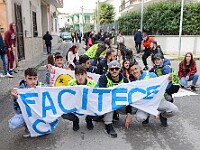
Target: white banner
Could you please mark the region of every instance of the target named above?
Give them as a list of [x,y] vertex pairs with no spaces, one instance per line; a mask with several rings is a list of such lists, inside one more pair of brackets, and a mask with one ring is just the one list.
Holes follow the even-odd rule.
[[102,115],[125,106],[131,104],[135,107],[149,113],[153,115],[158,115],[157,109],[164,94],[166,88],[168,84],[168,75],[160,77],[128,83],[121,84],[117,86],[110,88],[91,88],[83,85],[62,87],[38,87],[34,89],[19,89],[19,97],[18,102],[22,111],[23,116],[27,126],[30,132],[32,137],[33,137],[49,133],[54,129],[58,122],[58,118],[63,114],[73,112],[78,114],[91,115],[95,116],[98,115]]
[[[74,71],[64,69],[56,67],[53,66],[50,72],[51,76],[50,77],[50,85],[51,87],[56,86],[68,86],[68,82],[72,79],[75,78],[75,74]],[[88,72],[87,75],[89,76],[87,77],[95,81],[96,82],[97,82],[100,76],[99,74],[91,73]]]

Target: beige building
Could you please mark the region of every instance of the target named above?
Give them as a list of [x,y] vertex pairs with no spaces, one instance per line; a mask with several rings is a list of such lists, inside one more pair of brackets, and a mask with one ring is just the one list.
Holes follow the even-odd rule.
[[[116,15],[115,17],[116,21],[121,15],[128,13],[126,12],[129,12],[137,10],[141,10],[141,1],[143,0],[106,0],[105,2],[111,3],[115,8]],[[144,0],[144,7],[149,6],[147,5],[151,5],[158,2],[164,1],[168,1],[169,3],[169,1],[176,2],[174,1],[181,2],[181,0]],[[200,2],[200,0],[185,0],[185,3],[194,2]]]
[[28,60],[39,55],[43,54],[44,41],[42,39],[43,35],[48,31],[52,34],[53,38],[52,45],[55,45],[58,41],[58,33],[59,31],[57,13],[57,8],[62,8],[63,4],[62,0],[0,0],[0,24],[5,30],[6,31],[7,30],[10,23],[13,22],[16,24],[17,32],[17,45],[19,62],[21,60]]

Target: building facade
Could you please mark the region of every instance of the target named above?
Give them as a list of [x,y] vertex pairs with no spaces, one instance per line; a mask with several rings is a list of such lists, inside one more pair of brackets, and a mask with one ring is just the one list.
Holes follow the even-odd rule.
[[63,6],[63,4],[62,0],[1,0],[0,3],[0,8],[1,19],[0,24],[5,30],[6,31],[7,30],[10,23],[13,22],[16,24],[17,36],[17,43],[18,57],[19,61],[22,60],[28,60],[39,55],[43,54],[44,41],[42,39],[43,35],[48,31],[52,34],[53,38],[52,42],[52,46],[58,42],[58,33],[59,31],[57,13],[57,8]]

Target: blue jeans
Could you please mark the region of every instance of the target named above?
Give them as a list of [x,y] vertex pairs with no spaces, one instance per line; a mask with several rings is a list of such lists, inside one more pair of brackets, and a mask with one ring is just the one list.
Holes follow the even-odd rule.
[[186,77],[182,77],[180,81],[182,86],[187,86],[188,84],[188,81],[193,81],[192,82],[192,85],[196,85],[196,84],[198,80],[199,75],[196,73],[188,78],[190,79],[188,80],[187,82]]
[[6,54],[2,54],[4,55],[0,55],[3,63],[4,73],[5,74],[7,74],[7,59]]

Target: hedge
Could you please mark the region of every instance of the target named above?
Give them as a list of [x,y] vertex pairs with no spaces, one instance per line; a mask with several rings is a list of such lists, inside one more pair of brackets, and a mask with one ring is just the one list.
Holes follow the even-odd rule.
[[[156,35],[178,35],[179,33],[180,18],[181,10],[181,3],[165,2],[159,2],[161,3],[156,3],[152,5],[145,8],[144,9],[144,13],[143,30],[149,34]],[[200,3],[188,3],[184,5],[183,27],[182,34],[185,35],[200,35]],[[119,30],[123,32],[125,34],[132,34],[137,31],[138,28],[140,28],[140,23],[141,15],[140,11],[134,11],[126,14],[122,16],[118,19],[119,26]]]

